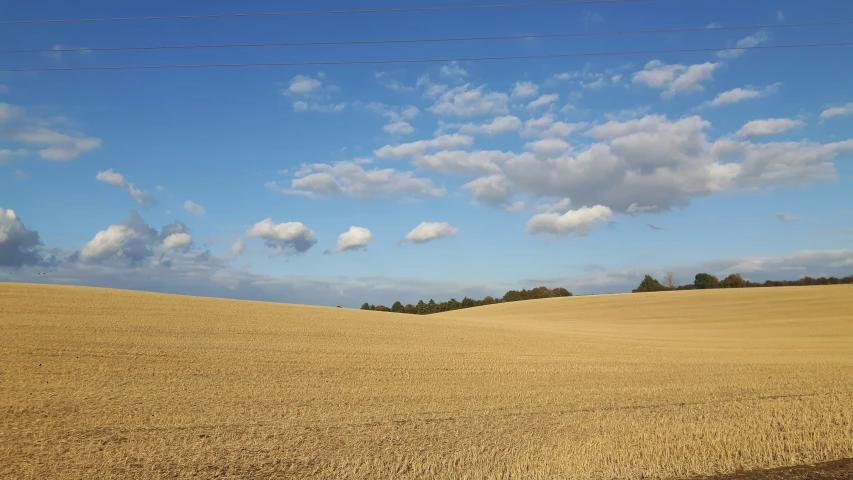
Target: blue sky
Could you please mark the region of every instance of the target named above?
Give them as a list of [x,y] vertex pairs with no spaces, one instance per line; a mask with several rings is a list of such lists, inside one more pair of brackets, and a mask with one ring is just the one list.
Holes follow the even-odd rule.
[[[825,48],[671,53],[451,63],[0,73],[0,259],[7,281],[68,283],[330,305],[502,294],[507,289],[549,284],[581,293],[615,292],[633,289],[645,273],[675,272],[682,283],[701,269],[721,274],[737,270],[753,280],[853,273],[853,202],[849,193],[853,182],[853,96],[848,46]],[[82,51],[0,55],[1,68],[333,61],[510,56],[842,42],[853,41],[852,26],[770,28],[447,43],[103,52],[84,49],[101,47],[465,37],[819,22],[853,19],[853,4],[840,1],[821,1],[821,9],[802,1],[678,2],[662,1],[466,11],[19,25],[0,25],[2,49],[78,48]],[[191,1],[131,3],[80,1],[9,2],[2,15],[5,20],[424,6],[415,2],[249,2],[243,5]]]

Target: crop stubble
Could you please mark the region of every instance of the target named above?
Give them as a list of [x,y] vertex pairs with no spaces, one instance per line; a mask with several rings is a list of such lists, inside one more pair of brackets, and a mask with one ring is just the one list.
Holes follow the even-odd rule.
[[820,462],[853,456],[853,286],[768,288],[560,298],[504,304],[428,316],[420,316],[74,287],[0,284],[0,478],[149,478],[172,477],[285,478],[379,478],[402,477],[467,478],[673,478]]

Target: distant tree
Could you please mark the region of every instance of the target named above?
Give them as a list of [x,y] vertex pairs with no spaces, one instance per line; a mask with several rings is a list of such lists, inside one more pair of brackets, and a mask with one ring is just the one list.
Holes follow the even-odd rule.
[[700,273],[695,276],[694,285],[696,289],[709,289],[718,288],[719,284],[719,280],[714,276],[707,273]]
[[557,287],[552,290],[553,296],[558,297],[568,297],[574,295],[566,289],[561,287]]
[[747,282],[738,273],[734,273],[729,275],[719,282],[719,288],[742,288],[747,286]]
[[391,308],[391,311],[397,313],[402,313],[404,312],[404,308],[403,304],[399,301],[395,301]]
[[511,302],[523,300],[522,293],[518,291],[514,290],[509,290],[511,291],[506,292],[504,296],[503,297],[503,301],[506,302]]
[[420,315],[423,315],[429,313],[427,304],[421,300],[419,300],[417,305],[416,308],[416,313]]
[[633,290],[633,293],[652,292],[657,292],[666,290],[666,288],[656,279],[649,275],[645,275],[644,279],[641,282],[637,288]]
[[383,305],[378,305],[373,308],[373,310],[377,311],[386,312],[391,312],[391,309]]
[[664,277],[664,284],[667,288],[671,289],[675,289],[678,286],[674,276],[674,272],[667,272]]
[[371,310],[371,308],[369,304],[368,303],[364,303],[361,307],[361,310]]
[[438,305],[436,303],[433,299],[430,299],[427,304],[427,312],[430,313],[435,313],[439,311],[438,309]]
[[495,303],[495,302],[494,298],[490,296],[486,296],[481,300],[481,304],[484,305],[490,305]]
[[336,308],[343,308],[339,305],[338,304]]
[[475,306],[475,304],[474,300],[466,296],[467,297],[464,297],[461,303],[461,308],[471,308]]
[[404,308],[404,313],[409,314],[417,314],[417,307],[411,304],[407,304]]

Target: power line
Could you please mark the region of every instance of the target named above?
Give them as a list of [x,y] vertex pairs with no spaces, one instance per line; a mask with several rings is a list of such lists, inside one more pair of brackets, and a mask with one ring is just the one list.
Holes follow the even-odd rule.
[[528,3],[515,3],[476,5],[466,5],[427,7],[414,7],[383,9],[365,9],[314,11],[296,11],[245,13],[231,13],[213,14],[128,17],[83,18],[73,19],[47,19],[0,21],[0,25],[59,23],[103,22],[122,21],[146,21],[180,19],[209,19],[243,17],[314,16],[323,15],[359,14],[374,13],[391,13],[441,11],[476,10],[533,7],[564,6],[571,5],[618,3],[636,3],[645,2],[650,0],[574,0],[570,1],[559,1]]
[[263,63],[217,63],[162,65],[137,65],[86,67],[45,67],[10,69],[0,69],[0,73],[52,71],[96,71],[129,70],[180,69],[223,67],[298,66],[374,65],[461,62],[534,59],[627,55],[682,53],[761,50],[800,48],[811,48],[835,46],[848,46],[853,45],[853,41],[848,42],[801,44],[767,46],[711,48],[649,50],[569,53],[533,55],[431,59],[402,59],[380,60],[346,61],[277,62]]
[[836,22],[824,22],[754,25],[711,27],[695,27],[668,29],[656,29],[590,32],[577,32],[542,34],[517,35],[474,37],[460,37],[421,39],[396,39],[352,41],[324,41],[302,42],[266,43],[250,43],[146,46],[39,49],[0,50],[0,54],[23,53],[52,53],[86,51],[136,51],[237,48],[326,46],[395,44],[483,41],[575,37],[644,34],[681,33],[703,31],[718,31],[752,29],[764,29],[798,27],[838,26],[853,25],[853,21],[838,21]]

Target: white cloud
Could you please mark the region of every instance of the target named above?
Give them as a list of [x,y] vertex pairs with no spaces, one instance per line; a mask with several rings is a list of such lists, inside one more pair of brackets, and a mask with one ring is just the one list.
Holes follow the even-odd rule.
[[630,205],[626,210],[627,213],[632,215],[639,213],[651,212],[659,210],[656,205],[641,205],[635,202]]
[[781,221],[783,222],[787,222],[796,221],[800,219],[800,217],[786,213],[787,212],[780,212],[776,214],[776,218]]
[[524,129],[521,134],[528,137],[533,136],[545,138],[550,137],[566,137],[578,130],[586,126],[586,123],[567,123],[557,120],[557,117],[551,113],[546,113],[541,117],[528,119],[525,123]]
[[473,144],[474,138],[466,135],[451,134],[449,135],[441,135],[429,140],[424,140],[396,145],[386,145],[374,151],[374,155],[378,158],[383,159],[399,159],[422,154],[429,149],[453,149],[463,147],[468,147]]
[[476,179],[463,185],[464,189],[470,190],[475,201],[495,206],[505,204],[511,196],[511,184],[502,174],[495,174]]
[[448,222],[422,222],[405,236],[403,240],[414,243],[424,243],[445,237],[458,235],[459,229],[452,227]]
[[512,96],[518,98],[525,98],[532,97],[537,95],[539,91],[539,86],[529,81],[517,81],[514,85]]
[[582,207],[576,210],[570,210],[562,214],[554,213],[544,213],[533,216],[529,221],[527,225],[527,233],[536,234],[575,235],[585,235],[592,229],[595,223],[607,221],[613,214],[610,208],[601,205],[597,205],[592,207]]
[[[742,49],[755,47],[770,40],[769,37],[764,31],[760,31],[755,34],[748,36],[740,40],[736,44],[736,48]],[[717,52],[717,56],[720,58],[729,59],[736,58],[744,54],[745,50],[730,49]]]
[[319,163],[303,166],[291,182],[291,188],[282,188],[275,182],[268,182],[266,186],[282,193],[292,195],[302,195],[310,197],[323,196],[346,195],[365,200],[387,195],[403,193],[441,197],[447,192],[444,188],[435,187],[429,179],[416,177],[413,172],[390,169],[381,169],[365,170],[359,160],[329,164]]
[[22,148],[14,149],[14,150],[6,148],[7,149],[0,149],[0,164],[7,163],[18,157],[28,156],[29,152],[28,150]]
[[[257,223],[245,232],[244,238],[259,238],[264,240],[267,247],[273,250],[272,256],[286,254],[303,253],[309,250],[317,241],[314,236],[314,232],[308,228],[301,222],[289,222],[277,224],[273,222],[270,218]],[[232,251],[239,250],[236,246]]]
[[751,87],[743,88],[736,88],[719,94],[712,100],[703,104],[704,105],[715,107],[725,105],[737,103],[745,100],[763,97],[778,92],[781,83],[776,83],[759,90]]
[[585,8],[582,19],[584,23],[599,23],[604,20],[603,16],[599,13]]
[[344,110],[348,105],[346,102],[322,104],[315,102],[308,102],[303,100],[293,101],[294,111],[301,112],[312,111],[320,113],[338,113]]
[[232,258],[234,258],[238,256],[246,250],[246,244],[242,238],[238,238],[229,248],[229,252]]
[[513,157],[513,154],[495,150],[480,150],[471,152],[460,150],[443,150],[434,154],[421,156],[414,159],[412,163],[422,170],[432,170],[465,175],[491,173],[500,172],[502,163]]
[[104,182],[125,190],[129,193],[133,200],[138,204],[142,206],[156,205],[157,201],[153,196],[148,193],[138,189],[121,174],[113,171],[113,168],[105,171],[99,171],[96,175],[96,180]]
[[832,160],[841,153],[853,150],[853,140],[824,144],[806,141],[754,143],[725,136],[713,142],[708,140],[705,131],[711,124],[697,115],[672,121],[663,115],[648,115],[642,118],[625,121],[612,121],[592,128],[587,134],[598,141],[579,151],[547,158],[527,152],[513,155],[497,166],[517,191],[533,198],[569,198],[577,205],[603,205],[618,213],[653,205],[661,211],[686,204],[692,199],[721,192],[801,185],[834,180],[837,175]]
[[542,106],[546,106],[554,103],[559,100],[559,94],[545,94],[536,99],[532,101],[527,105],[527,109],[532,110]]
[[442,66],[440,70],[440,75],[443,77],[463,77],[468,75],[467,71],[463,67],[459,66],[457,62],[452,62]]
[[744,125],[737,133],[738,136],[745,137],[752,137],[772,135],[782,133],[795,128],[801,128],[805,126],[804,121],[785,118],[771,118],[769,119],[764,119],[751,121]]
[[541,156],[548,157],[552,156],[570,149],[570,145],[562,139],[556,138],[545,138],[536,141],[530,142],[525,145],[526,148]]
[[491,122],[483,124],[476,124],[470,123],[460,126],[459,132],[471,134],[478,134],[497,135],[510,132],[517,131],[521,128],[522,123],[519,118],[512,115],[507,115],[494,118]]
[[62,58],[63,54],[73,51],[76,53],[86,55],[93,53],[91,50],[85,47],[73,47],[66,45],[59,44],[55,44],[51,49],[53,51],[47,52],[43,52],[43,55],[54,58],[54,59],[58,60]]
[[206,216],[206,210],[204,207],[189,200],[186,200],[184,204],[184,209],[188,212],[200,216]]
[[18,268],[28,265],[40,265],[45,262],[37,249],[42,243],[37,231],[28,229],[13,209],[0,208],[0,266]]
[[337,253],[365,248],[373,238],[371,231],[367,228],[355,226],[351,226],[348,230],[340,235],[337,242],[337,248],[333,250],[329,250],[325,253]]
[[303,75],[298,75],[290,80],[289,85],[284,93],[290,95],[298,95],[305,96],[319,91],[322,87],[322,82],[316,79]]
[[785,16],[781,10],[777,10],[777,21],[780,22],[784,21],[785,20]]
[[500,92],[485,92],[485,85],[474,88],[469,83],[445,91],[441,94],[437,91],[432,92],[438,97],[434,105],[427,109],[436,115],[466,117],[488,115],[498,115],[507,113],[507,104],[510,98],[507,94]]
[[821,113],[820,118],[823,120],[835,117],[848,115],[853,114],[853,103],[848,103],[845,105],[827,108]]
[[168,250],[186,248],[192,245],[193,241],[192,236],[187,233],[182,232],[180,233],[176,233],[169,235],[163,239],[163,247]]
[[0,125],[4,124],[10,121],[21,117],[24,113],[24,109],[16,106],[5,103],[0,102]]
[[400,121],[392,122],[383,126],[383,131],[390,134],[395,135],[405,135],[413,133],[414,129],[411,124],[405,121],[401,120]]
[[663,90],[661,97],[667,99],[679,94],[704,91],[703,81],[710,80],[715,69],[723,64],[709,62],[687,66],[682,64],[667,65],[659,60],[652,60],[645,65],[644,69],[635,73],[632,78],[634,83],[640,83],[656,89]]
[[101,146],[101,139],[84,136],[78,134],[72,135],[64,134],[44,127],[30,127],[18,131],[13,138],[17,141],[29,144],[43,144],[49,146],[37,152],[42,159],[56,161],[66,161],[75,159],[80,155]]

